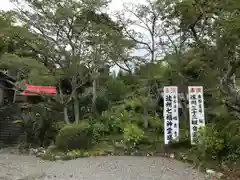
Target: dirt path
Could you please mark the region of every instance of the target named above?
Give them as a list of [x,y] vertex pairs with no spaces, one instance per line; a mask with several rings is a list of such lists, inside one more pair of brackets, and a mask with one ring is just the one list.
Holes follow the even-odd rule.
[[32,156],[22,156],[5,153],[0,153],[0,180],[204,180],[204,174],[198,173],[190,167],[192,166],[174,160],[158,157],[128,157],[124,156],[114,157],[95,157],[85,158],[68,161],[62,161],[54,162],[44,161]]

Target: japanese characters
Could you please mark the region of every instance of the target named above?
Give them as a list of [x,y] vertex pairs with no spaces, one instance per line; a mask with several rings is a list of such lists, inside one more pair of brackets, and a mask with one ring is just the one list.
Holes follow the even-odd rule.
[[204,110],[203,93],[203,87],[201,86],[190,86],[188,87],[189,103],[189,114],[190,126],[191,144],[195,144],[195,141],[197,137],[197,134],[198,130],[201,126],[205,126]]
[[164,119],[164,138],[165,144],[169,144],[169,142],[173,140],[176,141],[178,140],[179,132],[179,124],[178,105],[178,88],[175,86],[167,86],[165,87],[164,88],[164,113],[163,111]]

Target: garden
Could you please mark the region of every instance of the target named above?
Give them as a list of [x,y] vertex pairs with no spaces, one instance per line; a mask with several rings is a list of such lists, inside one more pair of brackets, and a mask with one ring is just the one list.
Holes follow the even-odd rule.
[[[239,18],[239,12],[240,3],[236,0],[227,3],[218,1],[197,1],[192,0],[174,1],[149,1],[145,4],[131,6],[125,6],[125,11],[116,13],[114,18],[102,10],[108,7],[109,2],[103,0],[83,1],[29,1],[25,0],[24,8],[6,12],[0,12],[0,70],[8,70],[8,75],[15,78],[16,82],[11,90],[15,92],[27,90],[23,84],[55,86],[58,92],[52,96],[36,91],[38,98],[37,103],[26,98],[25,102],[29,107],[29,111],[23,115],[22,103],[17,102],[15,97],[13,102],[8,102],[0,107],[1,121],[11,120],[13,125],[20,126],[22,134],[19,138],[18,148],[22,153],[32,151],[38,156],[46,160],[68,160],[82,157],[115,155],[150,156],[166,156],[192,163],[198,168],[211,168],[237,179],[240,177],[240,125],[239,64],[240,23]],[[163,92],[163,86],[178,86],[179,90],[180,134],[178,141],[172,141],[168,146],[164,145]],[[189,112],[187,94],[187,88],[191,85],[203,86],[206,126],[198,132],[196,145],[190,145]],[[135,18],[130,20],[124,16],[124,12],[132,14]]]

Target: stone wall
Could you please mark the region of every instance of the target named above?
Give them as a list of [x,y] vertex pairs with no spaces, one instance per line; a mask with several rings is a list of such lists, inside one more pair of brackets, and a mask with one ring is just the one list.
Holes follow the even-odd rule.
[[0,114],[0,148],[5,147],[17,145],[20,139],[20,138],[23,134],[21,126],[13,123],[15,121],[14,117],[14,113],[16,113],[17,109],[13,107],[11,107],[7,108],[1,109]]

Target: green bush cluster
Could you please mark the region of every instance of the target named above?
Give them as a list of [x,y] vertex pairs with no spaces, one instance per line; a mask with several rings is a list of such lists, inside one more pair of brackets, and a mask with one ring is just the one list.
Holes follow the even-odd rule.
[[137,125],[135,124],[126,124],[125,128],[124,126],[123,135],[124,143],[130,147],[131,148],[135,148],[145,137],[144,131]]
[[240,162],[240,123],[233,123],[235,121],[225,119],[226,123],[225,127],[222,127],[222,121],[221,124],[207,124],[205,128],[201,128],[199,132],[196,147],[194,147],[195,152],[199,159],[202,160],[214,160],[222,163],[226,163],[231,165]]
[[90,127],[89,123],[85,122],[83,122],[79,124],[72,124],[64,126],[59,132],[56,138],[56,147],[60,150],[67,151],[65,150],[82,149],[88,149],[92,144],[92,134],[90,131]]
[[[130,149],[137,148],[138,145],[143,144],[147,144],[154,139],[163,135],[163,121],[159,118],[149,115],[149,128],[145,130],[142,114],[137,111],[134,111],[138,108],[134,108],[140,103],[132,102],[128,101],[128,103],[119,105],[113,107],[109,110],[103,112],[101,115],[89,117],[83,121],[86,123],[84,123],[67,125],[62,128],[59,132],[56,138],[56,145],[58,149],[66,151],[66,150],[81,149],[91,147],[88,145],[99,143],[103,140],[105,141],[109,141],[115,145],[118,144],[122,144],[125,148]],[[131,102],[131,109],[128,108]],[[151,134],[151,138],[147,137]]]
[[216,159],[220,158],[225,146],[225,141],[224,139],[214,126],[209,125],[204,128],[203,127],[201,128],[200,129],[198,133],[197,144],[196,148],[198,153],[200,157],[213,159],[214,160],[218,160]]

